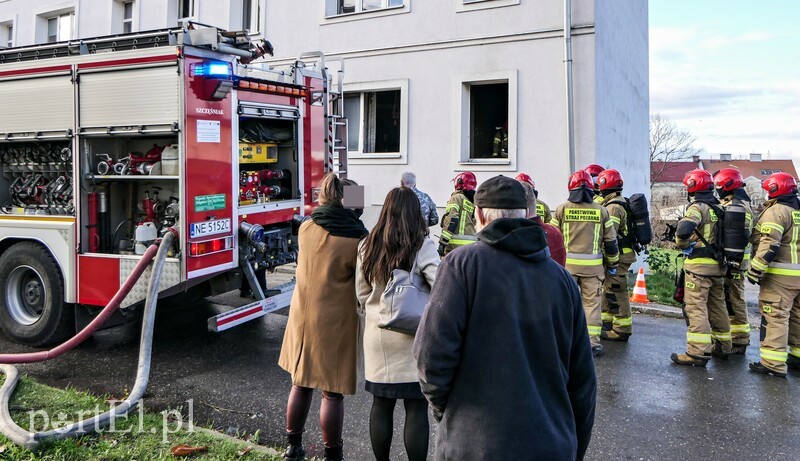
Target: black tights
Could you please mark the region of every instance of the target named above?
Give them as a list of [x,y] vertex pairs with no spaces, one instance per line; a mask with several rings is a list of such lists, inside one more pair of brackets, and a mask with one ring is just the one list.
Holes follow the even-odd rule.
[[[320,411],[320,426],[322,431],[324,446],[328,448],[342,447],[342,436],[344,412],[343,395],[324,391]],[[297,386],[293,386],[288,399],[286,420],[289,442],[294,445],[300,445],[302,441],[302,436],[313,396],[313,389]]]
[[[427,457],[429,437],[428,405],[426,399],[403,399],[406,415],[404,429],[404,442],[409,461],[424,461]],[[373,402],[370,415],[370,435],[373,452],[377,461],[389,461],[393,429],[393,414],[397,399],[384,398],[375,396]]]

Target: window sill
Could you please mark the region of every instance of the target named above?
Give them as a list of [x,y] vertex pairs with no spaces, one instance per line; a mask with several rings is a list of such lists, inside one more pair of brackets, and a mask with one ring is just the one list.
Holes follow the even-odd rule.
[[324,25],[341,23],[387,16],[406,13],[410,12],[410,6],[407,4],[403,4],[405,5],[388,7],[374,10],[342,14],[333,16],[325,16],[323,21],[319,25]]
[[355,159],[397,159],[402,158],[402,153],[348,153],[348,160]]
[[369,153],[365,154],[361,153],[348,153],[348,165],[369,165],[392,164],[407,164],[407,160],[405,155],[401,153],[395,153],[377,154]]
[[455,9],[457,13],[488,9],[519,5],[521,0],[483,0],[466,3],[462,0],[456,0],[456,7]]
[[480,158],[482,159],[477,159],[463,160],[459,161],[459,164],[464,165],[510,165],[512,161],[508,158]]

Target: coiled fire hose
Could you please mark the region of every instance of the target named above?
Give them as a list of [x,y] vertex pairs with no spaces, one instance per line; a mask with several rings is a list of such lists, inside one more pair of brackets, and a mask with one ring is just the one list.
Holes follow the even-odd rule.
[[[153,334],[160,279],[166,258],[174,237],[173,233],[167,232],[159,244],[151,245],[119,291],[95,319],[73,338],[49,351],[23,354],[0,354],[0,372],[6,375],[6,379],[0,390],[0,432],[14,443],[31,450],[37,450],[42,441],[60,439],[79,436],[94,432],[109,425],[115,418],[124,417],[133,410],[144,394],[148,384],[150,372]],[[17,368],[3,363],[28,363],[45,361],[57,357],[74,348],[95,332],[120,305],[148,265],[154,259],[154,263],[147,290],[136,380],[132,390],[127,398],[108,412],[53,430],[41,432],[30,432],[17,425],[11,418],[9,410],[9,400],[17,384],[19,378]]]

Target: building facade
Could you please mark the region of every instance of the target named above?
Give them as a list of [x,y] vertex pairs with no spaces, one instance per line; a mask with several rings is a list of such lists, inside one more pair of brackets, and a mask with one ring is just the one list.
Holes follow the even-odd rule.
[[[453,188],[452,179],[458,172],[473,171],[480,181],[498,174],[514,176],[522,171],[533,176],[542,199],[554,206],[566,200],[566,183],[572,169],[595,163],[621,170],[628,193],[649,191],[648,156],[648,10],[646,0],[571,0],[570,41],[565,38],[565,1],[493,0],[326,0],[319,2],[300,2],[282,0],[0,0],[0,45],[24,45],[175,26],[182,17],[227,29],[259,31],[275,46],[274,66],[290,62],[306,52],[318,50],[326,54],[330,71],[344,70],[344,109],[349,121],[348,140],[349,176],[367,187],[367,222],[373,221],[388,189],[398,184],[402,171],[415,171],[418,183],[442,208]],[[572,62],[571,86],[565,70],[565,43],[570,42]],[[573,138],[571,151],[567,94],[572,87]]]

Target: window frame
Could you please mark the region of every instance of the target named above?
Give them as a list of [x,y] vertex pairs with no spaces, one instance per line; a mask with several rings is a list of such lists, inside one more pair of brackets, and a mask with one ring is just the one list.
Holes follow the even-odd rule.
[[[134,32],[134,23],[136,14],[135,9],[136,4],[135,0],[127,0],[121,2],[122,22],[122,33],[130,33]],[[125,18],[125,10],[127,5],[131,5],[131,14],[130,18]],[[131,31],[125,32],[125,26],[129,25]]]
[[[342,22],[372,18],[390,15],[406,13],[411,11],[410,6],[411,0],[401,0],[403,4],[389,6],[390,0],[381,0],[383,6],[379,8],[368,10],[358,9],[353,12],[346,13],[328,14],[330,1],[338,3],[341,0],[325,0],[322,4],[322,14],[323,20],[321,25]],[[363,0],[354,0],[357,2],[363,2]],[[363,8],[363,3],[361,3],[361,8]]]
[[2,40],[0,43],[0,48],[13,48],[16,42],[15,37],[15,22],[13,19],[6,21],[0,21],[0,31],[2,31]]
[[[463,76],[457,79],[455,100],[457,105],[456,112],[460,116],[457,120],[458,126],[455,158],[457,166],[456,171],[472,170],[477,171],[514,171],[516,168],[518,152],[518,74],[517,70],[510,70]],[[471,86],[476,85],[508,83],[508,158],[481,158],[471,159],[470,154],[471,116]]]
[[[241,6],[240,10],[241,18],[240,22],[243,29],[247,30],[251,33],[260,33],[262,29],[261,13],[262,11],[261,0],[241,0]],[[245,12],[248,1],[250,4],[250,18],[249,25],[245,26],[245,19],[246,17]]]
[[505,7],[519,5],[521,0],[455,0],[455,9],[457,13]]
[[[369,164],[380,163],[407,164],[408,132],[409,109],[408,100],[408,79],[399,79],[395,80],[388,80],[353,83],[344,83],[343,88],[343,96],[348,93],[361,93],[359,118],[357,122],[359,126],[358,133],[358,149],[354,151],[348,150],[348,162],[354,164]],[[400,115],[399,152],[372,153],[363,151],[364,113],[364,100],[363,93],[367,93],[383,91],[395,91],[400,90]],[[348,125],[353,124],[352,120],[348,119]]]
[[[46,44],[70,40],[74,39],[75,35],[75,22],[76,16],[74,11],[68,11],[66,12],[60,12],[43,15],[45,22],[45,32],[44,36]],[[62,21],[63,17],[69,17],[69,37],[64,39],[61,38],[63,34]],[[51,36],[50,33],[50,22],[55,20],[56,28],[55,41],[50,41]]]
[[[196,0],[177,0],[177,19],[179,20],[189,18],[196,18],[197,7]],[[183,16],[182,13],[186,5],[188,5],[189,16]]]

